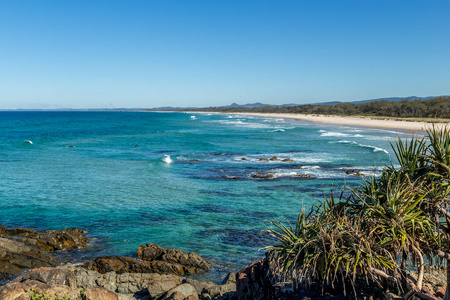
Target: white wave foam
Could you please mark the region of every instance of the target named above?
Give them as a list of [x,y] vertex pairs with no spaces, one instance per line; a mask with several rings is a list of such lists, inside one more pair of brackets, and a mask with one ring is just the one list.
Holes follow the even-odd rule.
[[196,120],[197,119],[195,115],[191,116],[190,115],[191,120]]
[[339,132],[334,132],[330,131],[320,130],[321,134],[320,136],[327,137],[350,137],[361,138],[365,138],[365,136],[360,134],[351,134]]
[[390,153],[386,150],[382,148],[370,145],[360,144],[356,142],[352,141],[344,140],[340,140],[342,141],[332,142],[329,143],[342,143],[347,144],[356,145],[360,147],[366,148],[373,149],[373,152],[384,152],[387,154],[389,154]]
[[273,129],[275,130],[271,130],[270,132],[285,132],[285,129]]
[[163,156],[162,161],[168,164],[174,163],[173,162],[173,161],[169,155],[164,155],[164,158]]
[[302,166],[302,169],[320,169],[320,166],[314,165],[310,166],[306,165],[308,166]]
[[319,136],[330,137],[348,137],[351,135],[347,134],[338,132],[324,132]]
[[25,143],[33,144],[34,143],[30,140],[26,140]]

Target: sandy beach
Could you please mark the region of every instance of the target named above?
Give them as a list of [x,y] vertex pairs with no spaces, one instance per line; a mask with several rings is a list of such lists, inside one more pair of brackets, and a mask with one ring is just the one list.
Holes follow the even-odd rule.
[[320,123],[344,125],[349,125],[370,127],[379,128],[398,129],[412,131],[424,131],[434,125],[439,128],[442,128],[449,125],[449,122],[442,122],[434,123],[423,121],[408,121],[389,119],[374,119],[367,117],[352,117],[329,115],[316,115],[294,114],[260,113],[222,113],[220,114],[248,115],[262,117],[283,118],[300,120]]

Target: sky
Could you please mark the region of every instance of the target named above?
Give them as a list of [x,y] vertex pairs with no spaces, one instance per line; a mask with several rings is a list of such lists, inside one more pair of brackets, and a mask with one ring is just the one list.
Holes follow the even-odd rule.
[[0,109],[33,108],[146,108],[166,106],[185,107],[203,107],[260,102],[271,104],[295,103],[300,104],[333,101],[351,101],[389,97],[450,95],[450,1],[414,0],[305,1],[261,0],[256,1],[238,0],[95,1],[52,1],[0,0]]

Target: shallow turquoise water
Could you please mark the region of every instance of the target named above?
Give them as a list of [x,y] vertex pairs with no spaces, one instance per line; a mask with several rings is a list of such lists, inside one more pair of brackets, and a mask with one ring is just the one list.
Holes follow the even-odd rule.
[[[388,143],[399,134],[402,138],[407,135],[393,131],[355,127],[319,124],[289,120],[205,114],[134,112],[0,112],[0,224],[9,227],[28,227],[42,230],[78,227],[87,230],[95,239],[92,250],[74,254],[77,261],[100,255],[133,255],[139,245],[149,242],[196,252],[213,260],[217,265],[206,277],[217,281],[228,270],[237,270],[263,254],[259,249],[272,242],[258,232],[269,226],[265,220],[294,219],[301,208],[310,206],[333,186],[337,189],[345,183],[352,185],[359,184],[356,177],[345,174],[345,168],[359,170],[368,175],[377,175],[393,154]],[[275,180],[256,179],[251,176],[261,172],[274,172]],[[259,161],[273,156],[291,159],[295,162]],[[312,174],[315,179],[300,179],[296,174]]]

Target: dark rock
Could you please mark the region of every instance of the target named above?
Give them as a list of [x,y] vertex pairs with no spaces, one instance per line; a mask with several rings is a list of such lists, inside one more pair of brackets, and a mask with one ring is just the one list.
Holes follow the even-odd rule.
[[293,160],[289,158],[286,158],[281,161],[285,162],[295,162]]
[[267,158],[260,158],[257,160],[262,161],[269,161],[269,159]]
[[37,231],[37,230],[21,228],[15,229],[7,229],[6,227],[0,226],[0,237],[15,239],[16,240],[27,245],[35,247],[47,252],[52,252],[58,250],[77,250],[87,248],[90,240],[89,238],[85,237],[85,231],[75,228],[59,230]]
[[263,173],[258,173],[251,175],[252,178],[261,179],[272,179],[274,178],[274,174],[276,173],[273,172],[261,172]]
[[244,160],[242,161],[248,160],[244,157],[240,160]]
[[93,270],[102,273],[115,272],[120,274],[125,273],[146,273],[177,274],[182,275],[193,274],[203,272],[209,269],[210,263],[195,253],[193,252],[187,253],[181,250],[174,248],[167,249],[150,243],[144,246],[140,246],[137,251],[138,259],[122,256],[104,256],[98,257],[84,264],[83,267],[89,270]]
[[207,271],[211,265],[208,261],[204,259],[197,254],[193,252],[187,253],[179,249],[174,248],[170,248],[166,249],[162,247],[149,243],[144,246],[142,245],[138,248],[137,253],[137,257],[143,260],[148,261],[163,261],[176,264],[180,264],[190,270],[188,274],[199,273],[197,272]]
[[272,161],[278,161],[279,159],[275,156],[274,156],[268,160]]
[[47,253],[35,247],[30,246],[16,240],[0,238],[0,278],[10,279],[27,269],[45,266],[48,267],[59,265],[60,261]]
[[435,291],[434,294],[435,296],[440,298],[444,298],[445,294],[445,290],[442,286],[438,286]]
[[354,169],[350,170],[349,170],[345,172],[348,175],[353,175],[357,176],[362,177],[365,175],[361,174],[361,172],[357,170],[352,170]]
[[275,295],[275,291],[268,276],[269,272],[269,265],[264,261],[255,262],[246,267],[236,274],[236,279],[237,299],[242,300],[255,300],[272,299],[276,299]]
[[310,174],[298,174],[296,175],[295,176],[295,177],[304,178],[315,178],[315,176]]

